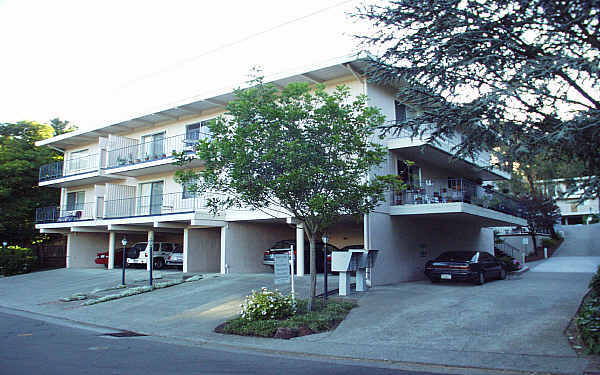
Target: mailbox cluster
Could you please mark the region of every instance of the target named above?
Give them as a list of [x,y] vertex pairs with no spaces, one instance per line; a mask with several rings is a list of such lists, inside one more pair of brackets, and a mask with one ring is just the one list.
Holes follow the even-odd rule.
[[366,269],[369,268],[371,272],[371,278],[378,251],[379,250],[352,249],[348,251],[334,251],[332,254],[332,263],[331,267],[332,271],[339,272],[339,295],[346,296],[350,290],[350,277],[349,272],[356,272],[356,291],[366,291]]

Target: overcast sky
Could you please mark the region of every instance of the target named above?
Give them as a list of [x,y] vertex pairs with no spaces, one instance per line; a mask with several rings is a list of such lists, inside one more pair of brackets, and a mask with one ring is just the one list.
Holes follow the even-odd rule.
[[27,120],[45,122],[55,117],[70,121],[83,129],[125,118],[176,101],[244,83],[252,66],[261,66],[267,76],[318,63],[358,51],[352,35],[362,27],[346,16],[361,0],[313,0],[291,1],[286,0],[222,1],[80,0],[0,0],[0,123]]

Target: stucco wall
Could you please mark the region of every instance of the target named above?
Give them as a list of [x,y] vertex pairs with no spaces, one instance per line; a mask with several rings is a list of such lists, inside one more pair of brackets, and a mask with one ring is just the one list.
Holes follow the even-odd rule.
[[183,272],[220,272],[220,256],[221,252],[220,245],[220,228],[208,228],[206,229],[186,229],[184,233],[184,261]]
[[103,266],[94,263],[97,252],[108,250],[109,241],[109,237],[108,233],[70,233],[67,237],[67,268],[102,268]]

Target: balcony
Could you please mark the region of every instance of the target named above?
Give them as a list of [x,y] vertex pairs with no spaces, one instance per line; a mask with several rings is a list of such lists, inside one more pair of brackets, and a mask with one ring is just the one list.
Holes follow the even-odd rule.
[[[169,137],[159,137],[151,141],[139,143],[123,147],[108,150],[105,170],[107,174],[114,174],[133,177],[151,173],[160,173],[169,171],[179,167],[174,167],[172,163],[176,160],[173,154],[184,152],[192,154],[194,151],[194,146],[203,134],[199,132],[189,132],[186,134],[182,134]],[[191,165],[186,165],[186,167],[193,167],[201,165],[200,161],[196,160],[191,162]]]
[[55,206],[39,208],[36,209],[36,223],[41,224],[47,223],[70,222],[92,220],[95,218],[94,212],[95,206],[95,202],[90,202],[88,203],[78,203],[66,206]]
[[104,219],[139,217],[163,215],[185,213],[192,213],[200,209],[207,210],[207,203],[211,196],[204,194],[201,196],[186,196],[180,192],[157,195],[142,196],[105,201],[104,206]]
[[390,215],[430,215],[443,216],[447,214],[464,214],[483,218],[487,226],[520,225],[526,225],[524,218],[524,210],[517,200],[463,178],[430,178],[424,183],[401,192],[393,194],[390,210]]
[[459,135],[433,143],[427,140],[432,130],[426,129],[421,136],[413,137],[411,131],[407,129],[403,129],[400,133],[390,136],[387,140],[387,145],[389,150],[398,155],[403,159],[432,165],[454,171],[457,175],[466,176],[472,179],[493,180],[506,179],[510,179],[510,172],[491,166],[491,158],[489,153],[483,152],[471,158],[467,157],[455,158],[453,148],[460,143],[460,135]]
[[91,154],[85,156],[52,163],[41,166],[39,170],[39,186],[65,187],[74,186],[104,182],[112,178],[103,176],[99,167],[100,163],[100,154]]

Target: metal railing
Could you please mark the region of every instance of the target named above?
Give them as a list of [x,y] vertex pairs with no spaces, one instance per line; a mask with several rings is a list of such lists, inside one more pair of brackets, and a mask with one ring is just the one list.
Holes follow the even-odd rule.
[[108,150],[108,155],[106,168],[112,168],[125,166],[173,157],[173,153],[180,153],[184,151],[194,151],[193,147],[201,137],[205,139],[208,135],[199,131],[195,131],[182,134],[142,143],[111,150]]
[[88,202],[86,203],[79,203],[63,206],[55,206],[39,208],[36,209],[36,223],[46,223],[67,222],[89,220],[94,220],[94,214],[95,202]]
[[422,184],[418,186],[410,186],[408,189],[401,192],[394,192],[391,204],[396,205],[419,204],[435,204],[455,202],[463,202],[477,205],[486,208],[523,218],[525,214],[525,210],[518,201],[510,197],[497,192],[489,188],[485,188],[471,181],[461,178],[449,178],[445,179],[428,179]]
[[63,161],[58,161],[50,164],[42,165],[39,170],[39,181],[46,181],[58,178],[63,177]]
[[64,161],[64,176],[68,176],[86,172],[98,169],[99,165],[99,154],[92,154],[84,156],[78,158],[68,159]]
[[93,154],[80,157],[52,163],[41,166],[39,170],[39,181],[46,181],[92,171],[98,169],[99,165],[99,154]]
[[177,213],[193,212],[198,209],[206,209],[208,206],[207,202],[214,195],[203,193],[205,194],[184,198],[183,192],[178,192],[159,195],[138,196],[134,197],[105,201],[104,218],[117,218],[132,217],[161,215]]

